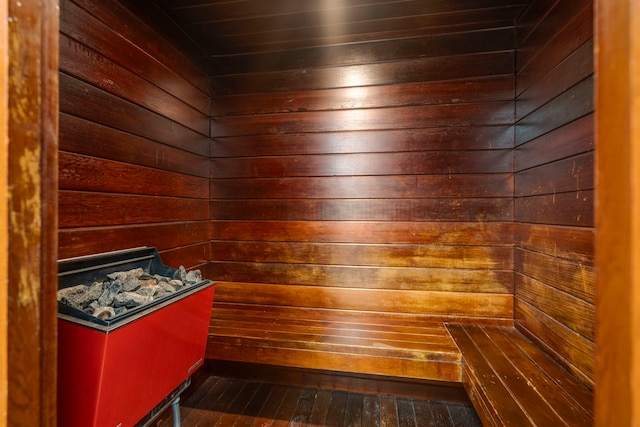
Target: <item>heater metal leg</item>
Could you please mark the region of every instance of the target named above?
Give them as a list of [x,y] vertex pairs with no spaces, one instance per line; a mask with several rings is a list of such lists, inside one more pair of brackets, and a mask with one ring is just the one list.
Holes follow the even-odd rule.
[[179,405],[180,399],[179,395],[171,404],[172,408],[173,420],[173,427],[180,427],[180,421],[181,423],[180,414],[180,407]]

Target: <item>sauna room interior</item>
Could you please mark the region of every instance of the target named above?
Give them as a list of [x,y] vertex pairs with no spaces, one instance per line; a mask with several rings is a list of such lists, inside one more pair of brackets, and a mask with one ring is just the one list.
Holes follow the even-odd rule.
[[484,425],[503,425],[521,418],[539,426],[541,411],[568,425],[633,426],[640,418],[639,339],[631,332],[640,325],[637,212],[640,73],[637,2],[621,0],[323,0],[293,1],[116,0],[2,1],[1,8],[2,124],[0,195],[0,280],[8,285],[0,300],[1,338],[7,343],[2,355],[0,414],[8,425],[56,425],[57,391],[57,288],[57,260],[144,246],[157,248],[165,264],[199,270],[216,285],[202,372],[355,390],[406,390],[432,398],[469,398]]

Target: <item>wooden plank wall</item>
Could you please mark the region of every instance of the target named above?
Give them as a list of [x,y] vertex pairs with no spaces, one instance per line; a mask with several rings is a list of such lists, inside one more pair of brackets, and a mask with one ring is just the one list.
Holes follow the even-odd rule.
[[[61,7],[60,63],[60,130],[59,257],[64,258],[140,246],[155,246],[160,250],[165,264],[174,266],[203,267],[208,259],[209,191],[209,78],[203,65],[202,54],[159,15],[154,14],[157,8],[144,2],[132,2],[129,8],[114,0],[62,0]],[[150,25],[159,21],[161,32]]]
[[516,84],[515,197],[515,325],[532,337],[587,384],[593,388],[594,369],[595,281],[594,261],[593,90],[593,4],[587,0],[566,1],[536,0],[522,16],[517,28],[518,55]]
[[421,36],[397,40],[380,40],[277,52],[214,57],[212,117],[212,276],[221,281],[216,290],[216,304],[239,303],[421,315],[450,319],[509,323],[513,314],[513,202],[514,26],[478,31],[472,18],[467,29],[426,28]]

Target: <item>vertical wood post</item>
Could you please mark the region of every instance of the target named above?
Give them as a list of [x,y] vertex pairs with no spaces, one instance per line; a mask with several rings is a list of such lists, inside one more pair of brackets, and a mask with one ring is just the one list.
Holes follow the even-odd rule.
[[640,426],[640,301],[640,2],[631,0],[596,0],[596,190],[596,240],[597,300],[595,424],[599,426]]
[[7,377],[8,373],[7,360],[7,325],[8,319],[7,315],[8,257],[8,239],[7,192],[8,140],[8,42],[8,27],[7,20],[8,6],[6,0],[0,0],[0,426],[5,426],[7,422]]
[[58,71],[58,46],[59,6],[56,0],[11,0],[3,6],[7,24],[8,89],[6,93],[8,121],[8,165],[8,184],[0,188],[8,196],[8,332],[7,336],[8,380],[7,423],[11,425],[32,426],[47,426],[56,424],[56,309],[57,193]]

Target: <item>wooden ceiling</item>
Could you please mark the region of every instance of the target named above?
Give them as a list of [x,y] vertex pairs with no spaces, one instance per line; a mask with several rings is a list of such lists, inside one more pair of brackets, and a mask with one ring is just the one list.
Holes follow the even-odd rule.
[[260,53],[367,41],[417,37],[437,33],[479,30],[513,25],[515,19],[522,10],[527,0],[155,0],[211,56],[219,56]]

